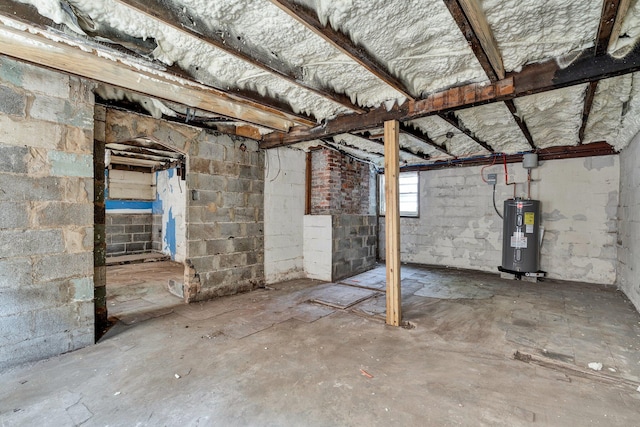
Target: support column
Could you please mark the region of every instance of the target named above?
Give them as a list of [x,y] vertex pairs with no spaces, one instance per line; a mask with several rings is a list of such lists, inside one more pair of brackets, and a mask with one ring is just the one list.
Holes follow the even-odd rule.
[[386,323],[393,326],[400,326],[402,317],[401,309],[400,262],[400,222],[399,199],[399,121],[386,121],[384,127],[384,141],[385,199],[386,206],[385,219],[386,261]]
[[104,106],[95,106],[94,133],[94,304],[95,326],[95,338],[96,342],[105,332],[108,326],[108,319],[106,296],[106,224],[105,201],[105,124],[106,120]]

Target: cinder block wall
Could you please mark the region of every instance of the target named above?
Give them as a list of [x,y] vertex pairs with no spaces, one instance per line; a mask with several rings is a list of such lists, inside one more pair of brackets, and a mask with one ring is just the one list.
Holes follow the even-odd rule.
[[186,264],[189,268],[185,281],[185,297],[187,301],[196,301],[249,290],[264,285],[264,154],[258,148],[258,142],[242,138],[235,138],[185,125],[171,123],[131,113],[108,109],[106,124],[106,142],[118,142],[144,135],[153,137],[173,146],[188,155],[186,190],[188,195],[186,221]]
[[[618,156],[545,161],[533,171],[532,198],[541,201],[545,234],[541,250],[541,268],[548,272],[548,277],[566,280],[611,284],[615,282],[617,261],[616,246],[617,227],[616,218],[619,189],[619,171]],[[420,172],[420,218],[401,218],[401,261],[496,272],[501,262],[502,236],[502,221],[494,211],[492,200],[492,187],[481,180],[479,166]],[[496,201],[500,212],[504,200],[513,197],[513,186],[505,186],[503,165],[496,165],[485,169],[485,173],[498,173]],[[518,163],[508,165],[509,181],[519,183],[516,189],[517,196],[526,196],[526,170]],[[380,254],[384,259],[384,221],[380,221]]]
[[153,248],[152,235],[153,217],[151,213],[128,214],[122,213],[106,214],[106,232],[107,256],[113,256],[151,252]]
[[92,86],[79,79],[0,57],[0,369],[26,362],[45,358],[92,344],[94,339],[93,276],[93,103]]
[[376,215],[333,215],[332,264],[332,281],[339,280],[370,269],[375,265],[377,254],[377,228]]
[[618,254],[617,277],[617,286],[626,294],[640,312],[640,279],[638,275],[640,268],[640,220],[640,169],[638,165],[640,161],[640,134],[638,134],[629,145],[620,153],[620,202],[618,212],[618,219],[619,229],[617,245]]

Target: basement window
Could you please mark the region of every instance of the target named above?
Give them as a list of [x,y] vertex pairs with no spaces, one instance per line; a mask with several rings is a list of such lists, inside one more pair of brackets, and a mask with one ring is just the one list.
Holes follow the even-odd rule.
[[[399,175],[399,198],[400,216],[405,217],[419,217],[419,176],[418,172],[401,172]],[[379,174],[379,214],[384,216],[386,211],[385,200],[385,178],[384,174]]]

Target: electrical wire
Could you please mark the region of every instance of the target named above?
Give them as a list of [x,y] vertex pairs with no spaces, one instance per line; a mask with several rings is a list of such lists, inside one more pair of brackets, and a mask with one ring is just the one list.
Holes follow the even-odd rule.
[[275,149],[278,157],[278,170],[276,176],[272,179],[269,181],[271,182],[275,181],[278,177],[281,171],[281,163],[279,147]]
[[495,198],[496,192],[496,184],[493,184],[493,203],[494,209],[498,216],[502,219],[503,219],[503,215],[498,211],[496,203],[496,196]]

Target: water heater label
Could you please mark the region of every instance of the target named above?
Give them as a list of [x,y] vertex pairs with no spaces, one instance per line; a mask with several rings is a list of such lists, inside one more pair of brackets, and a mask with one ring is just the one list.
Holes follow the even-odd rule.
[[521,232],[514,232],[514,233],[511,237],[511,247],[514,248],[527,248],[527,237]]
[[535,213],[533,212],[525,212],[524,216],[525,220],[525,225],[529,225],[533,226],[535,221]]
[[526,225],[526,233],[528,234],[532,234],[534,231],[533,225]]

